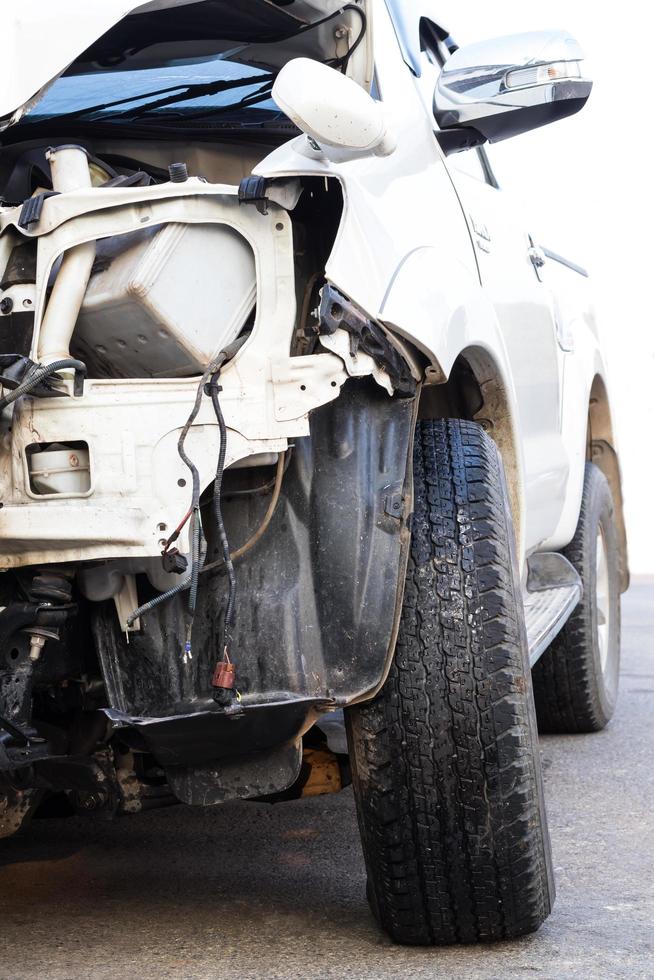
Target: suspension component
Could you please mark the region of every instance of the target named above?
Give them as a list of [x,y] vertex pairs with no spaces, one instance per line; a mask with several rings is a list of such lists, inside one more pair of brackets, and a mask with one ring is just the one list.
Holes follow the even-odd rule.
[[30,637],[30,660],[33,664],[39,660],[47,639],[59,640],[61,627],[74,607],[72,603],[72,575],[64,571],[54,571],[46,570],[38,573],[34,578],[29,591],[30,597],[39,603],[34,622],[21,630]]

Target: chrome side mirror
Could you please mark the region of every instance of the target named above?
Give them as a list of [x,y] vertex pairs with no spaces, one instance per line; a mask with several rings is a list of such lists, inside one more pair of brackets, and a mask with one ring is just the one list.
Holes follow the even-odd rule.
[[590,94],[592,82],[584,77],[582,65],[584,54],[575,39],[564,31],[542,31],[509,36],[473,44],[458,49],[446,62],[439,77],[434,97],[434,114],[441,131],[441,144],[446,152],[454,152],[485,141],[496,142],[576,113],[583,107]]
[[282,111],[306,134],[313,147],[329,158],[340,159],[371,154],[382,156],[392,153],[397,145],[388,124],[384,107],[355,82],[335,69],[308,58],[296,58],[286,63],[277,76],[272,91],[273,98]]

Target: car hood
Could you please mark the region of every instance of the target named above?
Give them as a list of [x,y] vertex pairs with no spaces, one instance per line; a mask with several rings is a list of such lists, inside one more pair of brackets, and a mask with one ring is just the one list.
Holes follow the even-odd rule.
[[[272,3],[267,0],[252,0],[251,4],[235,4],[231,0],[100,0],[2,0],[2,25],[3,55],[0,64],[0,131],[15,123],[38,102],[48,88],[71,64],[123,19],[133,14],[143,15],[142,28],[150,37],[161,33],[160,28],[168,31],[167,39],[171,37],[171,19],[176,23],[174,8],[189,7],[188,13],[180,11],[182,27],[188,19],[211,27],[227,14],[240,20],[241,38],[256,23],[276,34],[302,24],[327,11],[340,9],[339,0],[296,0],[291,9],[285,4]],[[127,38],[132,27],[126,26],[121,39]]]
[[0,129],[4,129],[16,122],[37,103],[49,85],[65,71],[72,61],[123,17],[139,9],[155,8],[164,4],[136,2],[132,0],[104,0],[100,3],[75,0],[3,0],[3,54],[0,64]]

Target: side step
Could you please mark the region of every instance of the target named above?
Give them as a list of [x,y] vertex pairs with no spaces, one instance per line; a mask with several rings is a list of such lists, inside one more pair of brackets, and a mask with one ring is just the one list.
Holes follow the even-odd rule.
[[581,598],[583,590],[580,577],[568,560],[561,554],[553,552],[534,554],[527,561],[528,572],[526,588],[523,592],[523,598],[530,664],[532,667],[564,625]]

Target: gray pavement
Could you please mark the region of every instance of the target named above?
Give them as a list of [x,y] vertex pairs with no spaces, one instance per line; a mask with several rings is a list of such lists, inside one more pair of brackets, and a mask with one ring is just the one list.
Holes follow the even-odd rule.
[[303,978],[485,978],[654,978],[654,580],[636,582],[623,601],[623,673],[619,706],[612,724],[601,735],[543,738],[542,746],[558,891],[554,913],[538,933],[521,941],[474,948],[419,949],[395,947],[379,932],[368,911],[364,896],[365,880],[351,792],[276,806],[243,803],[203,810],[179,807],[104,824],[81,819],[36,821],[25,838],[0,843],[0,979],[64,980],[118,978],[226,978]]

